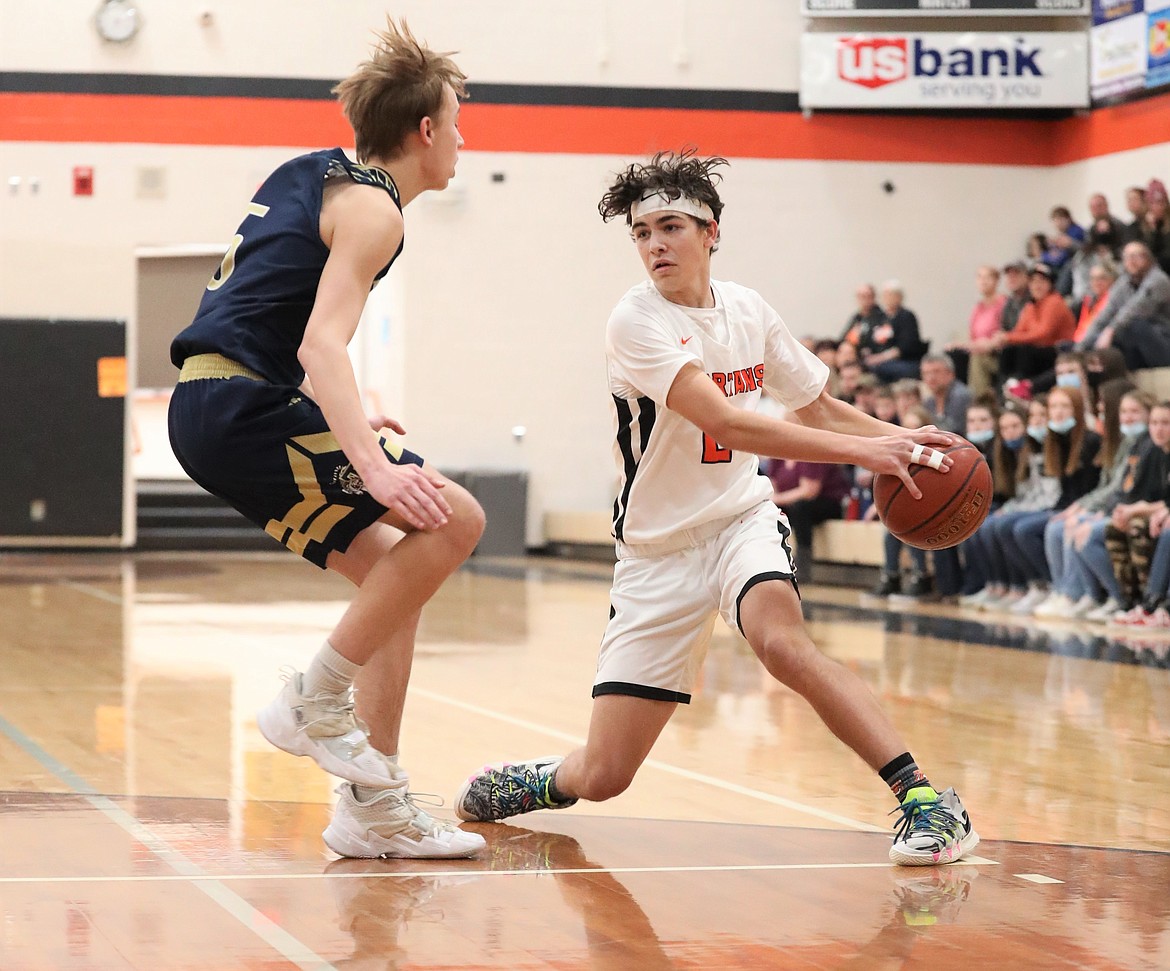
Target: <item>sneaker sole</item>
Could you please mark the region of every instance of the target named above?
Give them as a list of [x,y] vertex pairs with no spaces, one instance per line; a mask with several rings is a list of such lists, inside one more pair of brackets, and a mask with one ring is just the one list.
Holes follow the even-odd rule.
[[397,859],[456,859],[473,857],[486,848],[486,841],[478,835],[461,831],[450,845],[429,836],[417,842],[403,837],[395,837],[389,840],[379,838],[375,841],[365,840],[346,830],[331,823],[323,832],[323,839],[329,849],[342,857],[358,859],[392,858]]
[[282,717],[279,699],[257,712],[257,727],[264,738],[275,747],[291,755],[310,758],[324,771],[346,781],[374,788],[384,788],[396,781],[388,775],[382,775],[364,772],[352,763],[339,759],[304,733],[293,730],[290,736],[286,719]]
[[973,829],[952,848],[952,855],[948,858],[936,858],[930,853],[911,853],[891,847],[889,855],[891,860],[895,865],[916,867],[945,865],[957,862],[980,843],[980,837]]
[[[502,771],[505,764],[516,764],[499,762],[487,765],[481,770],[468,778],[462,785],[456,794],[454,802],[455,814],[462,820],[468,822],[496,822],[523,813],[514,813],[509,815],[484,819],[469,813],[464,807],[464,800],[473,782],[477,780],[485,771],[490,770]],[[551,756],[524,761],[557,762],[563,761],[563,757],[557,756]]]

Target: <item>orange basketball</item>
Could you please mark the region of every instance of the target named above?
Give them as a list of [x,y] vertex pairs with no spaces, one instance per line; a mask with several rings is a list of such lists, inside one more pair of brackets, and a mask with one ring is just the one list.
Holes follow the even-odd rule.
[[993,487],[990,469],[981,452],[972,444],[964,442],[941,451],[955,460],[949,471],[943,472],[918,464],[911,466],[910,474],[923,495],[919,500],[914,499],[898,476],[882,474],[874,478],[873,495],[880,519],[889,531],[904,543],[925,550],[943,549],[955,546],[972,535],[986,519],[992,502]]

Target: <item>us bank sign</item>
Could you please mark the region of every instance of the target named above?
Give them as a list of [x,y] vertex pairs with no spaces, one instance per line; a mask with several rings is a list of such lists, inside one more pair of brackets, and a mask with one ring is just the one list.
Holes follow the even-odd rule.
[[805,33],[802,37],[800,102],[803,108],[996,109],[1072,108],[1088,106],[1088,63],[1086,35],[1082,32],[1016,33],[928,33],[890,32],[875,34]]

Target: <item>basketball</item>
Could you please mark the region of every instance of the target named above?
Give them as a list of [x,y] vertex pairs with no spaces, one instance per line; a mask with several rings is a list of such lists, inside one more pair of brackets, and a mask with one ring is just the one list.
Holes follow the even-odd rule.
[[906,544],[925,550],[946,549],[957,545],[972,535],[985,520],[990,509],[993,491],[990,468],[978,448],[966,441],[941,451],[955,461],[947,473],[919,464],[911,465],[910,474],[923,495],[919,500],[914,499],[898,476],[886,474],[876,475],[873,486],[873,496],[879,517],[890,533]]

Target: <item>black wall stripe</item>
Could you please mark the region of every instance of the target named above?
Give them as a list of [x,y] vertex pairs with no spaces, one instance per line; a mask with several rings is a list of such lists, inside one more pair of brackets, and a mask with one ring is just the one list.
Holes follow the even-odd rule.
[[[338,79],[261,77],[183,76],[141,74],[19,72],[0,72],[0,88],[2,92],[257,98],[334,100],[331,90]],[[469,82],[471,101],[487,104],[512,105],[648,108],[792,113],[799,111],[798,92],[708,89],[686,89],[484,83]]]

